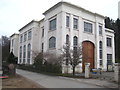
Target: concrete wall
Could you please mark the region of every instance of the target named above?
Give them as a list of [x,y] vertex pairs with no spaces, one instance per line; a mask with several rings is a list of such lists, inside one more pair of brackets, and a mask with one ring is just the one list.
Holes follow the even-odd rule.
[[[28,26],[24,28],[20,31],[19,38],[19,46],[18,53],[20,53],[20,46],[22,46],[22,62],[23,60],[23,48],[25,44],[26,46],[26,62],[24,63],[27,63],[27,45],[30,44],[31,44],[31,53],[30,64],[34,63],[33,62],[33,57],[35,57],[36,53],[39,53],[40,47],[39,48],[40,44],[39,46],[40,43],[38,42],[40,38],[39,37],[40,34],[39,23],[35,21],[35,22],[30,23],[32,24],[26,25]],[[27,33],[27,39],[24,43],[24,40],[21,44],[20,41],[20,36],[23,35],[23,41],[24,39],[24,33]],[[28,40],[28,31],[31,30],[32,34],[32,36],[30,40]],[[18,61],[20,59],[18,55]]]
[[18,47],[19,41],[18,43],[19,39],[19,35],[17,34],[13,34],[12,38],[11,36],[10,39],[10,52],[14,52],[13,53],[17,58],[18,56]]

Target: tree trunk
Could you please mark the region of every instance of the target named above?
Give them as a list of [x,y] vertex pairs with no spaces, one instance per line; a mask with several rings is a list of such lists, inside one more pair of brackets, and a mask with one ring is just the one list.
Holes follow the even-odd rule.
[[73,67],[73,76],[75,76],[75,67]]

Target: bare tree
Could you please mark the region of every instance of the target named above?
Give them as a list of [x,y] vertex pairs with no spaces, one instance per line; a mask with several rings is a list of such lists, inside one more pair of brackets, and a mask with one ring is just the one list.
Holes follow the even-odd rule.
[[61,61],[61,56],[57,56],[56,53],[55,53],[45,52],[47,53],[43,53],[44,60],[51,64],[57,64],[61,65],[62,59]]
[[66,63],[66,65],[70,65],[69,64],[72,66],[73,70],[73,77],[75,74],[75,69],[78,64],[82,62],[80,60],[82,57],[82,47],[81,46],[77,46],[73,47],[73,49],[70,48],[70,44],[69,43],[64,46],[63,47],[63,57]]

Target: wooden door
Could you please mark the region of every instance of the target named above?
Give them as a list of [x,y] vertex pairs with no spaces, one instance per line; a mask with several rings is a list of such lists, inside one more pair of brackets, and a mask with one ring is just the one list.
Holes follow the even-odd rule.
[[83,73],[85,70],[85,63],[90,63],[90,69],[93,69],[94,67],[94,44],[88,41],[86,41],[82,43],[83,48],[82,51],[83,58],[82,65]]

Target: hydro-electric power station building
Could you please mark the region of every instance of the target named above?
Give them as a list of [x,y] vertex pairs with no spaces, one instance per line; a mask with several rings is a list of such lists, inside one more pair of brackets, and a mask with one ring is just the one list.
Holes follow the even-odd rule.
[[[11,37],[11,49],[18,58],[18,63],[21,64],[32,64],[34,61],[32,57],[34,52],[54,52],[59,55],[61,53],[60,49],[62,49],[68,39],[69,39],[71,47],[72,48],[76,45],[82,45],[86,58],[87,56],[86,61],[90,63],[90,67],[93,68],[101,68],[104,70],[110,69],[113,64],[114,62],[115,64],[114,37],[114,31],[109,29],[105,28],[105,24],[104,21],[105,17],[99,14],[95,13],[94,13],[83,8],[72,4],[67,2],[61,1],[43,13],[44,17],[42,20],[38,21],[33,20],[19,30],[19,35],[14,33]],[[84,68],[84,63],[80,63],[76,68],[76,72],[81,72]],[[63,64],[63,73],[66,72],[65,66]],[[71,65],[68,72],[70,73],[72,72]]]

